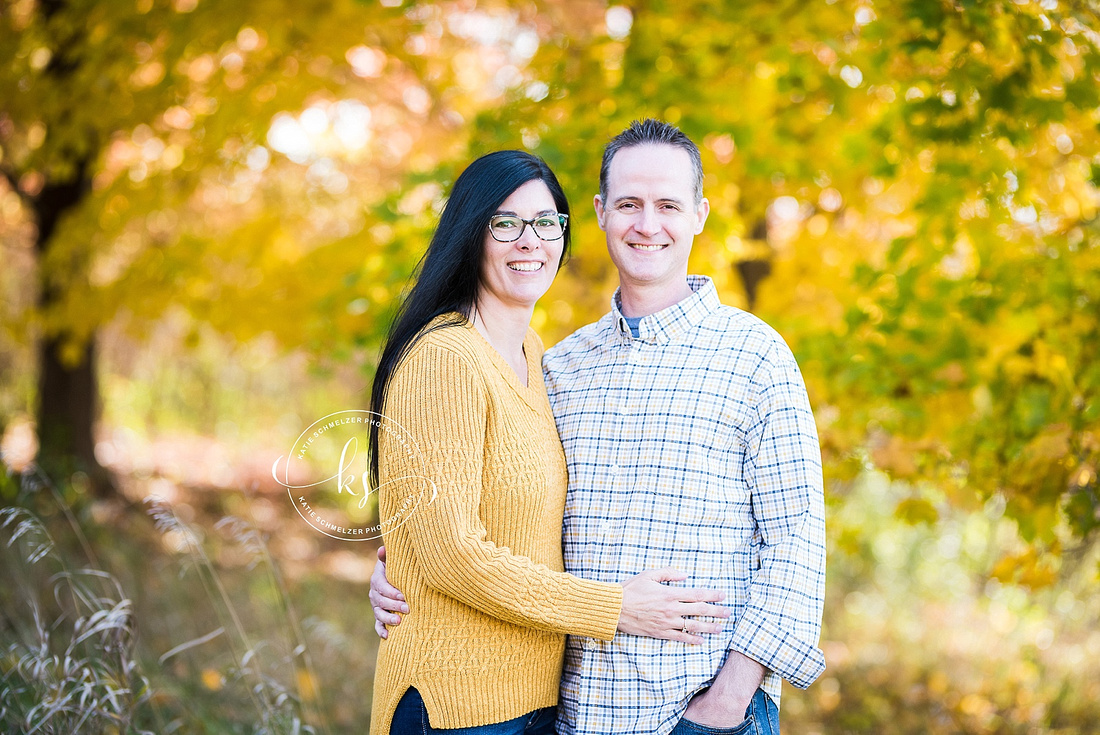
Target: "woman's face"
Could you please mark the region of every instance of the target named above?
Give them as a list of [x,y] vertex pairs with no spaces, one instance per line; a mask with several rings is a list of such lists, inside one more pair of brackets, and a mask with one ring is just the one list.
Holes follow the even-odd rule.
[[[523,231],[517,240],[510,242],[500,242],[490,233],[488,221],[485,228],[485,243],[478,297],[479,311],[495,303],[508,308],[516,307],[531,308],[550,286],[555,276],[562,253],[564,237],[549,241],[540,239],[530,225],[522,225]],[[548,215],[556,219],[558,212],[550,191],[541,180],[532,180],[519,187],[500,205],[495,214],[517,217],[530,221]]]

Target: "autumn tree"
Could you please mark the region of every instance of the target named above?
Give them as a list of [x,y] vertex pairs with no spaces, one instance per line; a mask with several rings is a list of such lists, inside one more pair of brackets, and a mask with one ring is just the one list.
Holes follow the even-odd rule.
[[[1000,497],[1030,546],[991,571],[1007,579],[1042,584],[1056,571],[1064,538],[1088,538],[1100,523],[1097,470],[1100,459],[1100,270],[1096,212],[1100,137],[1097,133],[1100,23],[1092,3],[918,1],[876,4],[839,0],[825,3],[740,4],[644,2],[609,6],[588,33],[544,45],[508,107],[486,113],[478,122],[496,145],[525,144],[551,161],[585,208],[596,190],[599,148],[631,120],[650,114],[678,124],[702,146],[711,216],[693,254],[694,269],[711,274],[728,301],[754,308],[789,339],[807,376],[818,417],[834,498],[853,474],[871,466],[911,483],[912,496],[896,510],[913,521],[934,522],[940,502],[967,508]],[[603,310],[615,279],[592,216],[575,217],[580,250],[571,271],[556,286],[541,318],[557,336]]]
[[463,123],[505,87],[508,68],[523,64],[538,45],[538,38],[515,13],[474,13],[463,4],[439,3],[401,7],[402,3],[249,1],[229,4],[194,0],[118,2],[83,0],[26,0],[5,4],[0,15],[0,170],[34,228],[33,248],[37,265],[36,308],[6,316],[8,324],[37,335],[39,461],[52,471],[85,470],[98,494],[110,493],[111,479],[95,459],[92,429],[97,407],[96,336],[100,326],[124,316],[138,333],[152,329],[168,309],[183,308],[192,319],[239,339],[272,332],[284,346],[347,355],[349,346],[369,342],[381,327],[363,314],[392,300],[387,287],[408,276],[417,255],[405,240],[422,229],[440,188],[432,181],[416,187],[416,176],[443,159],[456,159],[468,132]]

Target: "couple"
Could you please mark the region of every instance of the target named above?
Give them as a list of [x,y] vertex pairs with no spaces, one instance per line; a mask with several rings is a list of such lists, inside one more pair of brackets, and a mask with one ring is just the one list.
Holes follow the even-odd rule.
[[417,465],[384,434],[371,436],[372,469],[383,518],[398,512],[404,495],[420,492],[411,476],[427,471],[439,495],[385,537],[388,566],[378,565],[370,591],[380,636],[371,733],[627,733],[777,733],[781,678],[804,689],[824,671],[819,635],[824,585],[824,515],[819,445],[803,382],[790,350],[776,333],[752,315],[721,304],[711,280],[686,274],[689,251],[709,212],[698,148],[679,129],[646,119],[623,131],[605,147],[595,210],[621,281],[611,312],[546,352],[529,324],[534,304],[548,288],[569,245],[568,204],[554,175],[539,158],[509,150],[477,159],[457,180],[413,287],[396,319],[376,373],[371,409],[401,424],[418,442],[423,465]]

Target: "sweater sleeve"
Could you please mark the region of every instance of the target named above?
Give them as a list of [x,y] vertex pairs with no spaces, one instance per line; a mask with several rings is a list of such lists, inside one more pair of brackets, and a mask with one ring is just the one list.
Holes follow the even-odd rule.
[[386,403],[386,414],[406,431],[417,451],[401,451],[382,442],[381,461],[392,464],[387,476],[399,478],[388,491],[414,496],[422,492],[424,498],[402,522],[416,548],[417,558],[428,585],[480,611],[516,625],[608,640],[614,637],[621,609],[623,591],[621,585],[585,580],[563,572],[556,572],[491,541],[479,516],[481,498],[488,402],[484,380],[469,358],[436,344],[419,344],[394,373]]

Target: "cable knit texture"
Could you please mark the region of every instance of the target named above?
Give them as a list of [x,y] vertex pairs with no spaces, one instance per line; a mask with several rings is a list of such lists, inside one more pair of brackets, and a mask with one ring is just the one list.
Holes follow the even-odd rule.
[[609,640],[614,636],[622,605],[622,586],[584,580],[563,572],[561,531],[567,481],[565,460],[543,382],[541,340],[530,329],[524,342],[529,384],[523,386],[510,366],[469,324],[428,330],[397,368],[389,388],[384,414],[408,432],[409,442],[390,431],[380,431],[380,517],[393,528],[385,534],[388,578],[405,594],[410,611],[379,646],[370,732],[388,734],[393,713],[404,691],[413,686],[422,694],[433,728],[460,728],[502,722],[557,702],[566,633]]

